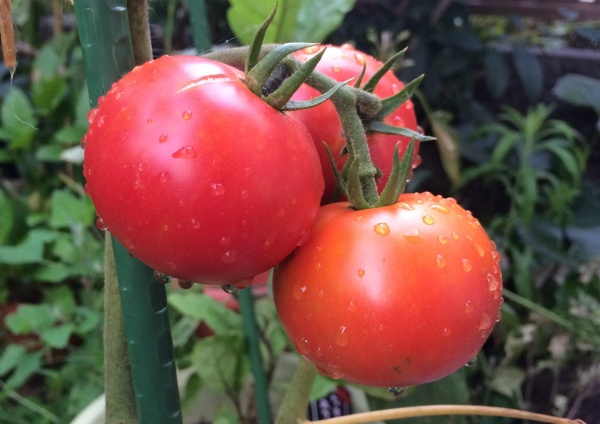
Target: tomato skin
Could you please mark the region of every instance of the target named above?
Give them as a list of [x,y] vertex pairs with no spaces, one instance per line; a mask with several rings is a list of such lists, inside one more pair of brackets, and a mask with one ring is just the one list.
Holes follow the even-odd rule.
[[273,287],[275,305],[284,329],[302,355],[315,364],[324,374],[369,386],[396,387],[426,383],[446,376],[464,365],[478,352],[493,329],[502,301],[502,283],[499,265],[500,256],[479,222],[453,200],[425,193],[402,195],[396,205],[356,212],[345,202],[326,205],[321,208],[313,225],[310,239],[275,269]]
[[[336,184],[327,153],[323,143],[327,144],[334,157],[337,166],[340,171],[348,157],[339,155],[345,145],[345,140],[339,118],[332,102],[328,101],[316,107],[287,113],[305,124],[315,142],[320,158],[325,181],[325,190],[322,204],[329,203]],[[348,84],[353,85],[366,65],[363,84],[384,64],[369,55],[359,51],[348,43],[338,47],[330,45],[309,47],[292,54],[298,61],[305,62],[326,47],[327,49],[317,66],[316,70],[340,82],[355,78]],[[383,172],[377,183],[379,193],[388,181],[392,166],[392,161],[395,144],[399,143],[399,154],[401,158],[411,140],[407,137],[378,133],[367,133],[367,139],[372,161]],[[408,100],[383,119],[383,122],[391,126],[402,127],[417,131],[418,127],[412,101]],[[392,71],[387,71],[375,88],[374,93],[381,98],[390,97],[404,88],[404,83],[397,78]],[[291,100],[307,100],[316,97],[321,93],[304,84],[295,94]],[[413,161],[413,169],[420,164],[419,144],[416,140]]]
[[160,272],[185,280],[210,284],[236,284],[269,269],[290,253],[306,234],[316,214],[323,189],[323,178],[314,144],[303,126],[288,116],[274,109],[249,91],[242,81],[242,73],[226,65],[199,57],[178,56],[161,58],[138,67],[118,81],[90,114],[90,126],[85,138],[84,174],[87,182],[86,188],[103,223],[131,254]]

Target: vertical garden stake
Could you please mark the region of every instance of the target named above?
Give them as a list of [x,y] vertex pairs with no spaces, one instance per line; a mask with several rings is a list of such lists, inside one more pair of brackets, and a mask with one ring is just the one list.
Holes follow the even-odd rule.
[[[145,424],[180,424],[182,420],[172,342],[168,318],[165,287],[154,281],[153,270],[131,256],[121,244],[113,240],[114,255],[129,355],[137,408],[138,422]],[[135,66],[129,28],[126,0],[76,0],[74,3],[86,71],[86,76],[91,104],[96,107],[96,100],[108,90],[110,85]],[[107,328],[105,337],[114,337]],[[107,310],[115,305],[104,305]]]

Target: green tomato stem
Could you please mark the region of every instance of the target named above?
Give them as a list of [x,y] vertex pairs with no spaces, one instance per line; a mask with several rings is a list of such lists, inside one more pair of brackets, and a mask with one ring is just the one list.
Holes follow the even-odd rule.
[[301,357],[289,387],[287,391],[275,422],[277,424],[297,424],[306,420],[307,408],[310,398],[310,394],[317,374],[317,370],[315,366],[303,357]]

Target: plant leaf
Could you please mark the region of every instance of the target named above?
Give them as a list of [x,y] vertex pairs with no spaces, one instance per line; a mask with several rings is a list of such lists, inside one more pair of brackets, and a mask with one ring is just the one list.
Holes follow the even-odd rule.
[[347,13],[352,10],[357,0],[330,0],[326,1],[318,0],[303,0],[299,9],[293,33],[293,40],[299,40],[319,43],[326,39],[329,34],[339,27]]
[[542,93],[544,77],[542,67],[538,58],[529,51],[521,44],[514,44],[513,58],[515,67],[526,95],[530,103],[535,103]]
[[486,75],[486,84],[489,91],[495,99],[500,99],[504,94],[508,86],[509,81],[510,71],[505,56],[501,53],[495,50],[488,50],[484,57],[484,63]]
[[568,74],[558,79],[553,89],[553,94],[560,99],[578,106],[590,107],[594,109],[599,116],[600,114],[600,80],[582,75],[572,74]]

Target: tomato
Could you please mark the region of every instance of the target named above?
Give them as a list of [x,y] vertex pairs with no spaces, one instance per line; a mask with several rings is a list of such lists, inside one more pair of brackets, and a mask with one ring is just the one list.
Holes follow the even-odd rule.
[[[339,155],[345,145],[345,140],[339,118],[332,102],[328,101],[316,107],[287,113],[305,124],[314,139],[321,161],[325,182],[325,190],[322,203],[329,203],[336,184],[327,153],[323,143],[327,144],[334,157],[338,169],[342,169],[347,157]],[[340,82],[353,78],[357,78],[366,65],[363,85],[383,64],[369,55],[354,49],[351,45],[345,44],[340,47],[327,45],[327,50],[315,69]],[[402,157],[411,138],[374,132],[366,134],[372,161],[378,167],[382,174],[377,183],[380,192],[388,181],[392,166],[392,161],[395,144],[399,144],[399,156]],[[416,131],[418,127],[412,101],[408,100],[385,118],[383,122],[389,125],[407,128]],[[404,85],[392,71],[388,71],[377,84],[374,93],[381,98],[388,98],[403,89]],[[308,60],[322,50],[326,46],[314,46],[293,53],[294,57],[301,62]],[[312,88],[303,84],[291,100],[308,100],[321,94]],[[413,168],[420,164],[419,143],[415,141],[415,150],[413,158]],[[356,81],[350,81],[351,86]]]
[[325,205],[319,211],[308,240],[275,269],[273,288],[275,305],[284,329],[300,353],[313,363],[326,375],[369,386],[399,387],[430,382],[454,372],[476,355],[492,331],[502,302],[502,279],[499,265],[500,255],[479,222],[452,199],[424,193],[420,194],[403,194],[395,205],[359,211],[351,209],[346,202]]
[[290,253],[306,235],[317,211],[323,190],[323,178],[314,144],[305,127],[290,117],[274,109],[252,93],[242,82],[242,73],[224,64],[199,57],[178,56],[160,58],[138,67],[117,82],[90,113],[90,126],[85,138],[84,174],[87,183],[86,190],[93,201],[100,219],[100,226],[109,230],[131,254],[158,271],[183,280],[212,284],[241,284],[272,267]]

